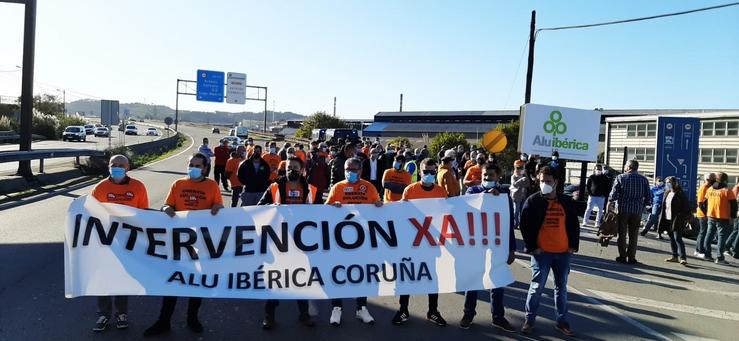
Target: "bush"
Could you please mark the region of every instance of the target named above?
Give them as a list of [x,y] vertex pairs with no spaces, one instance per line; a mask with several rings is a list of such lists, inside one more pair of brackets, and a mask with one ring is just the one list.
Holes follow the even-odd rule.
[[57,139],[56,131],[58,124],[58,119],[54,115],[50,115],[44,114],[34,110],[34,114],[32,120],[32,128],[31,130],[32,134],[35,134],[43,136],[49,139]]
[[0,116],[0,131],[16,131],[17,129],[17,125],[14,119],[11,118],[6,116]]
[[513,163],[520,158],[520,154],[518,151],[518,138],[520,126],[520,120],[515,120],[505,124],[499,124],[495,129],[502,132],[506,137],[508,142],[504,150],[500,153],[496,153],[496,157],[499,165],[505,174],[511,174],[513,170]]
[[408,148],[412,148],[412,145],[407,137],[397,137],[388,141],[388,144],[393,144],[396,148],[402,145],[403,146],[407,146]]
[[429,146],[429,151],[431,156],[436,157],[441,149],[450,149],[455,148],[460,145],[464,145],[465,149],[470,146],[463,133],[443,132],[436,135],[432,140]]
[[346,128],[347,127],[344,121],[337,117],[326,114],[325,112],[320,111],[313,114],[304,120],[300,128],[295,132],[295,137],[310,139],[312,136],[312,129],[318,129]]
[[70,116],[58,115],[58,124],[56,128],[56,138],[60,138],[65,128],[69,126],[83,126],[86,124],[85,120],[79,117],[74,116]]

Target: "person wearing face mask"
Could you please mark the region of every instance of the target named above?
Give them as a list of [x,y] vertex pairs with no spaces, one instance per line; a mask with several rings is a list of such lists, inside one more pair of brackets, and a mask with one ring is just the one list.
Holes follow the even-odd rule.
[[543,166],[540,170],[537,177],[540,184],[540,192],[530,196],[524,203],[521,217],[520,228],[525,246],[525,251],[531,255],[531,265],[532,275],[525,306],[526,317],[521,332],[530,335],[533,331],[541,294],[545,287],[550,270],[554,273],[554,290],[556,317],[556,328],[567,336],[575,335],[568,322],[567,284],[572,254],[578,251],[579,245],[580,225],[575,202],[568,196],[556,192],[557,180],[554,170],[547,166]]
[[596,227],[601,225],[603,215],[605,208],[605,202],[606,196],[611,192],[611,182],[607,175],[603,171],[603,165],[599,164],[596,164],[592,173],[588,178],[586,182],[586,190],[588,197],[587,207],[583,219],[583,225],[589,224],[591,213],[596,206],[598,210],[597,212],[595,224]]
[[248,138],[245,146],[246,148],[246,158],[251,158],[253,152],[254,146],[253,138],[249,137],[251,138]]
[[443,154],[442,163],[437,178],[437,184],[446,190],[450,198],[451,197],[459,196],[461,191],[459,182],[455,174],[456,153],[452,150],[448,150]]
[[[362,164],[360,160],[356,158],[351,158],[346,160],[343,168],[345,171],[345,179],[333,185],[330,190],[325,204],[341,207],[344,204],[373,204],[377,207],[381,207],[383,203],[380,198],[378,193],[369,181],[360,179],[360,175],[362,171]],[[366,324],[370,324],[374,323],[374,319],[369,312],[367,308],[367,297],[360,297],[356,299],[356,318],[361,320]],[[332,299],[332,312],[330,318],[330,324],[334,326],[339,326],[341,322],[342,308],[342,299]]]
[[[188,167],[188,176],[175,181],[172,185],[165,200],[165,205],[160,209],[170,217],[174,217],[178,211],[192,211],[209,209],[212,215],[216,215],[223,206],[223,201],[219,187],[215,181],[204,176],[210,166],[210,160],[205,155],[198,153],[190,157]],[[144,336],[160,335],[169,331],[172,317],[178,298],[173,296],[164,296],[158,320],[144,332]],[[190,297],[188,301],[187,316],[187,328],[196,333],[202,333],[204,328],[198,318],[198,314],[203,298],[195,297]]]
[[225,169],[225,176],[228,178],[231,185],[232,194],[231,199],[231,207],[237,207],[239,199],[243,190],[243,184],[239,181],[238,176],[238,169],[242,161],[244,161],[246,157],[246,146],[238,146],[236,151],[232,152],[231,158],[227,161]]
[[308,183],[316,187],[320,196],[323,197],[323,193],[325,193],[329,186],[330,178],[330,171],[326,159],[327,153],[324,153],[319,150],[309,159],[307,169],[307,179]]
[[[130,166],[128,158],[123,155],[115,155],[110,158],[109,165],[110,176],[97,184],[92,188],[91,196],[102,203],[111,203],[120,204],[141,209],[149,209],[149,203],[147,191],[143,183],[138,180],[131,178],[127,175]],[[128,296],[97,296],[97,303],[98,308],[97,317],[93,330],[95,332],[101,332],[106,329],[112,316],[112,311],[113,303],[115,303],[116,312],[115,316],[116,318],[115,327],[118,329],[124,329],[128,328]]]
[[658,234],[663,231],[667,233],[669,237],[671,246],[672,257],[664,260],[667,262],[672,262],[687,265],[687,261],[685,247],[682,237],[683,231],[688,224],[692,216],[688,199],[675,176],[670,176],[665,179],[664,192],[664,199],[660,207],[658,214]]
[[[269,165],[271,174],[270,175],[269,182],[276,180],[278,176],[278,170],[279,164],[282,159],[277,153],[277,144],[274,142],[270,142],[268,151],[262,154],[262,159]],[[287,145],[289,149],[289,144],[287,144]]]
[[[258,204],[259,205],[267,205],[276,204],[280,205],[303,204],[322,204],[322,196],[317,187],[310,184],[303,175],[303,161],[295,155],[287,159],[287,163],[286,175],[280,177],[273,183],[269,187],[264,193]],[[276,308],[279,304],[279,300],[267,300],[265,306],[265,316],[261,326],[265,330],[272,330],[276,325],[275,314]],[[298,319],[303,326],[311,327],[316,326],[309,313],[309,306],[307,300],[296,300],[299,313]]]
[[[209,140],[208,138],[204,138],[203,137],[201,146],[198,148],[198,152],[204,155],[209,158],[213,158],[214,154],[213,150],[209,147]],[[204,176],[208,177],[210,173],[204,175]]]
[[218,183],[222,183],[224,190],[229,191],[228,179],[225,175],[225,167],[228,160],[230,156],[231,151],[228,140],[221,140],[219,146],[214,149],[215,158],[214,169],[214,180]]
[[[468,188],[466,194],[470,195],[482,193],[488,193],[496,196],[502,194],[507,198],[509,215],[511,218],[514,214],[513,204],[510,198],[510,191],[499,184],[501,170],[496,164],[489,162],[483,165],[483,180],[481,185]],[[505,317],[505,311],[503,303],[504,293],[504,287],[491,289],[489,293],[490,297],[493,326],[509,332],[513,332],[516,330]],[[463,329],[469,329],[476,314],[476,308],[478,295],[478,291],[469,291],[465,293],[464,314],[459,326]],[[512,264],[515,259],[516,244],[513,219],[509,219],[509,253],[507,259],[507,264]]]
[[531,185],[531,181],[529,177],[525,172],[524,166],[524,162],[520,160],[516,160],[514,163],[514,172],[511,176],[511,187],[510,185],[511,198],[513,202],[514,212],[514,226],[518,226],[520,222],[520,215],[524,200],[528,197],[528,190]]
[[287,159],[281,161],[279,162],[277,174],[278,172],[278,178],[286,175],[286,171],[289,158],[296,157],[296,149],[293,147],[289,147],[287,150]]
[[697,201],[696,216],[699,222],[699,232],[696,238],[696,249],[693,254],[695,256],[699,258],[704,258],[705,251],[704,248],[704,243],[707,230],[707,218],[704,212],[700,208],[701,205],[706,202],[706,192],[716,181],[716,173],[709,173],[704,176],[704,183],[699,188],[697,195]]
[[241,195],[241,206],[252,206],[257,204],[262,195],[269,185],[271,174],[270,166],[262,157],[262,147],[257,145],[254,149],[252,157],[240,163],[237,173],[238,180],[243,186],[243,192]]
[[737,218],[737,201],[733,191],[728,186],[728,175],[722,171],[715,174],[716,180],[713,184],[706,192],[706,199],[700,208],[708,219],[708,227],[703,246],[705,253],[702,259],[707,260],[711,260],[712,246],[713,237],[717,232],[717,256],[714,263],[721,265],[730,265],[725,259],[725,252],[726,240],[732,228],[731,221]]
[[297,144],[295,149],[294,150],[294,155],[297,157],[305,164],[307,159],[307,156],[304,150],[304,146],[301,144]]
[[476,160],[477,164],[468,168],[463,182],[466,187],[472,187],[481,185],[482,179],[482,166],[486,163],[486,158],[484,154],[481,153],[476,155]]
[[384,154],[383,152],[379,157],[379,158],[380,163],[383,170],[383,172],[379,174],[383,174],[385,170],[392,168],[392,167],[396,153],[396,148],[392,145],[388,145]]
[[[436,184],[436,179],[438,168],[436,160],[427,158],[421,161],[420,166],[422,175],[421,180],[407,186],[402,193],[401,200],[405,201],[418,199],[431,198],[447,198],[448,194],[444,188]],[[447,323],[438,310],[438,294],[432,293],[428,295],[428,303],[427,320],[439,326],[446,326]],[[401,295],[399,299],[400,308],[394,316],[391,322],[395,325],[399,325],[406,322],[410,316],[408,305],[409,306],[410,295]]]
[[398,201],[401,200],[403,192],[408,185],[412,182],[410,174],[406,170],[404,166],[406,159],[404,155],[397,155],[394,160],[393,167],[385,171],[382,177],[382,187],[384,190],[384,201],[385,203]]
[[[650,213],[647,218],[647,222],[645,223],[644,227],[641,232],[641,236],[646,236],[649,230],[654,226],[658,226],[659,215],[665,192],[665,183],[660,176],[655,176],[655,181],[654,186],[651,187],[652,199],[652,204]],[[657,235],[659,239],[662,239],[662,235],[658,228]]]
[[335,185],[335,184],[344,180],[345,178],[345,173],[344,166],[347,160],[355,157],[356,153],[356,146],[353,144],[348,144],[343,146],[334,161],[330,164],[331,168],[331,186]]
[[280,158],[281,161],[283,161],[287,159],[287,149],[292,147],[291,143],[287,142],[286,141],[283,145],[283,147],[278,150],[277,154]]
[[385,169],[383,169],[379,160],[379,150],[376,148],[371,148],[369,151],[369,157],[363,160],[363,171],[361,175],[362,179],[369,181],[373,184],[379,193],[382,188],[382,179]]
[[563,193],[566,173],[566,164],[565,160],[560,159],[558,151],[554,150],[552,154],[550,164],[549,162],[549,167],[553,169],[558,180],[558,184],[555,190],[559,193]]
[[645,207],[652,204],[652,196],[648,179],[638,173],[639,164],[637,160],[629,160],[626,165],[625,172],[617,177],[611,191],[609,198],[609,204],[607,210],[613,211],[617,203],[618,213],[618,238],[617,242],[618,246],[619,257],[616,258],[616,262],[629,264],[633,265],[638,263],[635,257],[637,251],[637,247],[641,217]]

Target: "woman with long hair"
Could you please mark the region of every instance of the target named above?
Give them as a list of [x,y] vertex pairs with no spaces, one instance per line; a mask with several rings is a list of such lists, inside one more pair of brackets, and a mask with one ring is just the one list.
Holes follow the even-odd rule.
[[689,222],[692,215],[688,199],[679,182],[674,176],[666,177],[664,197],[659,216],[658,233],[667,232],[670,239],[672,253],[672,257],[664,260],[667,262],[679,263],[683,265],[687,265],[685,246],[682,237],[683,230]]

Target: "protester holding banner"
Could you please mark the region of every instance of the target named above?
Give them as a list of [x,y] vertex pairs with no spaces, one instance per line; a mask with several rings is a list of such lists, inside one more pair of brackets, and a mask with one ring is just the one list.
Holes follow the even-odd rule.
[[[421,180],[406,187],[403,192],[401,199],[405,201],[409,200],[429,198],[447,198],[448,194],[444,188],[436,184],[436,177],[438,170],[438,166],[436,160],[427,158],[422,161],[420,165]],[[446,326],[447,323],[438,310],[438,293],[430,293],[428,296],[428,303],[427,320],[439,326]],[[409,303],[410,295],[401,295],[399,300],[400,308],[396,313],[391,322],[395,325],[405,324],[410,316],[408,305]]]
[[[293,156],[287,160],[288,164],[285,177],[281,177],[275,182],[270,185],[257,205],[281,204],[321,204],[322,198],[317,188],[309,183],[303,175],[303,163],[301,159],[295,156]],[[279,304],[279,300],[267,300],[265,307],[265,316],[261,327],[266,330],[271,330],[276,326],[275,313],[276,308]],[[314,328],[315,324],[308,312],[308,302],[305,300],[296,300],[299,312],[299,320],[303,325]]]
[[401,200],[403,192],[411,182],[411,174],[405,169],[404,164],[406,160],[404,155],[398,154],[394,160],[393,167],[385,171],[382,177],[382,186],[384,189],[384,202],[387,203]]
[[525,245],[525,251],[531,254],[532,279],[529,288],[525,306],[526,317],[521,331],[526,334],[532,334],[542,291],[546,284],[550,269],[554,274],[554,293],[556,314],[556,328],[569,337],[574,335],[568,321],[567,292],[567,284],[572,254],[578,250],[579,244],[580,223],[577,214],[577,208],[571,197],[556,192],[558,182],[554,170],[546,165],[539,170],[538,177],[541,191],[531,196],[525,201],[522,211],[520,229]]
[[231,207],[237,207],[239,199],[243,190],[243,184],[239,181],[238,176],[238,170],[239,166],[246,156],[246,146],[238,146],[235,152],[232,152],[231,158],[227,161],[225,171],[225,177],[228,178],[231,185],[232,195],[231,200]]
[[[147,192],[143,183],[135,179],[128,177],[127,172],[130,168],[130,163],[126,156],[122,155],[115,155],[110,158],[109,165],[110,175],[108,178],[101,181],[92,189],[91,195],[102,203],[112,203],[130,206],[141,209],[147,209],[149,205]],[[123,329],[128,328],[128,296],[97,296],[98,316],[93,329],[94,332],[100,332],[106,329],[111,318],[113,301],[115,302],[116,314],[116,329]]]
[[[331,187],[326,203],[340,208],[342,204],[373,204],[378,207],[382,206],[382,202],[377,191],[371,183],[365,180],[360,179],[360,175],[362,171],[362,161],[356,158],[348,158],[343,167],[345,171],[345,180],[339,182]],[[358,297],[356,300],[356,318],[362,320],[365,324],[370,324],[374,323],[374,319],[370,314],[366,307],[367,301],[367,297]],[[342,306],[343,304],[341,299],[332,299],[332,311],[330,319],[330,324],[334,326],[339,326],[341,322]]]
[[241,198],[241,206],[252,206],[257,204],[261,196],[267,188],[270,182],[271,172],[270,166],[262,157],[262,147],[257,145],[254,149],[252,157],[242,162],[238,169],[237,175],[239,180],[244,186]]
[[[489,193],[496,195],[504,194],[508,199],[508,208],[510,217],[513,217],[514,211],[509,189],[500,186],[500,176],[501,170],[495,163],[489,162],[483,166],[483,180],[482,185],[468,188],[466,194]],[[503,303],[504,293],[504,287],[490,289],[490,297],[493,326],[509,332],[513,332],[516,330],[505,317],[505,312]],[[476,308],[478,295],[478,291],[465,291],[464,314],[459,326],[463,329],[469,329],[476,314]],[[516,242],[514,228],[514,219],[509,219],[509,251],[507,259],[507,264],[512,264],[515,259]]]
[[[187,177],[177,180],[172,184],[164,205],[161,210],[169,216],[174,217],[176,211],[189,211],[210,209],[211,215],[216,215],[223,206],[223,202],[218,183],[204,176],[210,169],[210,159],[203,154],[197,153],[190,157]],[[170,323],[178,297],[172,296],[164,296],[162,306],[158,320],[144,332],[144,336],[151,336],[165,333],[170,330]],[[203,299],[199,297],[190,297],[188,301],[187,318],[187,327],[192,331],[200,334],[204,328],[198,318],[198,312]]]

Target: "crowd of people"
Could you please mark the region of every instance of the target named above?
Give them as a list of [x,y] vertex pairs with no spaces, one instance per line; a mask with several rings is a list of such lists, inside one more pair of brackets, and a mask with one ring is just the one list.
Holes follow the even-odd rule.
[[[259,146],[250,137],[244,145],[232,146],[224,139],[212,150],[207,138],[187,163],[187,176],[173,182],[161,211],[172,217],[179,211],[208,210],[215,216],[224,205],[221,188],[231,195],[230,207],[279,204],[325,204],[339,207],[345,204],[371,204],[381,207],[384,203],[425,198],[444,198],[482,193],[508,196],[511,220],[508,265],[513,262],[516,249],[514,228],[519,228],[523,241],[523,252],[530,254],[532,274],[524,309],[527,316],[520,329],[524,334],[533,332],[540,297],[550,271],[554,274],[556,327],[566,335],[575,335],[568,322],[567,282],[572,254],[578,251],[580,228],[578,209],[572,197],[564,193],[566,162],[555,152],[547,158],[522,154],[514,163],[508,180],[494,156],[478,149],[464,147],[442,148],[437,155],[431,155],[427,147],[412,149],[406,145],[342,142],[330,146],[323,142],[313,141],[308,145],[284,143],[279,150],[274,140]],[[605,210],[617,210],[619,215],[618,262],[634,264],[642,212],[647,206],[652,210],[642,235],[655,225],[660,233],[667,232],[672,246],[671,262],[686,263],[685,247],[681,235],[692,216],[689,200],[675,177],[669,177],[650,188],[648,180],[638,173],[638,161],[628,161],[623,174],[613,179],[607,174],[603,165],[596,165],[586,184],[588,203],[583,223],[588,223],[592,211],[597,210],[595,224],[599,225]],[[712,238],[718,232],[717,263],[725,263],[724,253],[736,255],[739,232],[730,225],[737,212],[736,195],[739,185],[729,190],[725,173],[716,173],[707,177],[698,194],[698,218],[701,223],[697,249],[694,254],[711,260]],[[141,208],[150,208],[144,184],[128,176],[129,163],[125,156],[117,155],[109,159],[110,176],[93,188],[92,195],[103,203],[116,203]],[[115,326],[122,329],[128,326],[127,297],[98,297],[98,315],[93,331],[104,331],[115,317]],[[177,297],[164,297],[158,320],[145,331],[145,337],[169,332]],[[494,326],[511,332],[517,329],[504,317],[503,288],[489,290]],[[204,329],[198,314],[203,299],[192,297],[188,299],[187,328],[199,334]],[[466,292],[460,328],[470,328],[474,317],[478,291]],[[314,301],[297,300],[298,320],[305,326],[312,327],[317,313]],[[438,294],[429,293],[427,320],[439,326],[448,325],[438,309]],[[409,320],[409,295],[399,297],[399,307],[391,322],[398,326]],[[275,328],[277,300],[266,300],[262,328]],[[367,307],[367,297],[357,297],[355,315],[363,323],[372,324],[374,320]],[[333,298],[329,322],[333,327],[341,324],[343,300]]]

